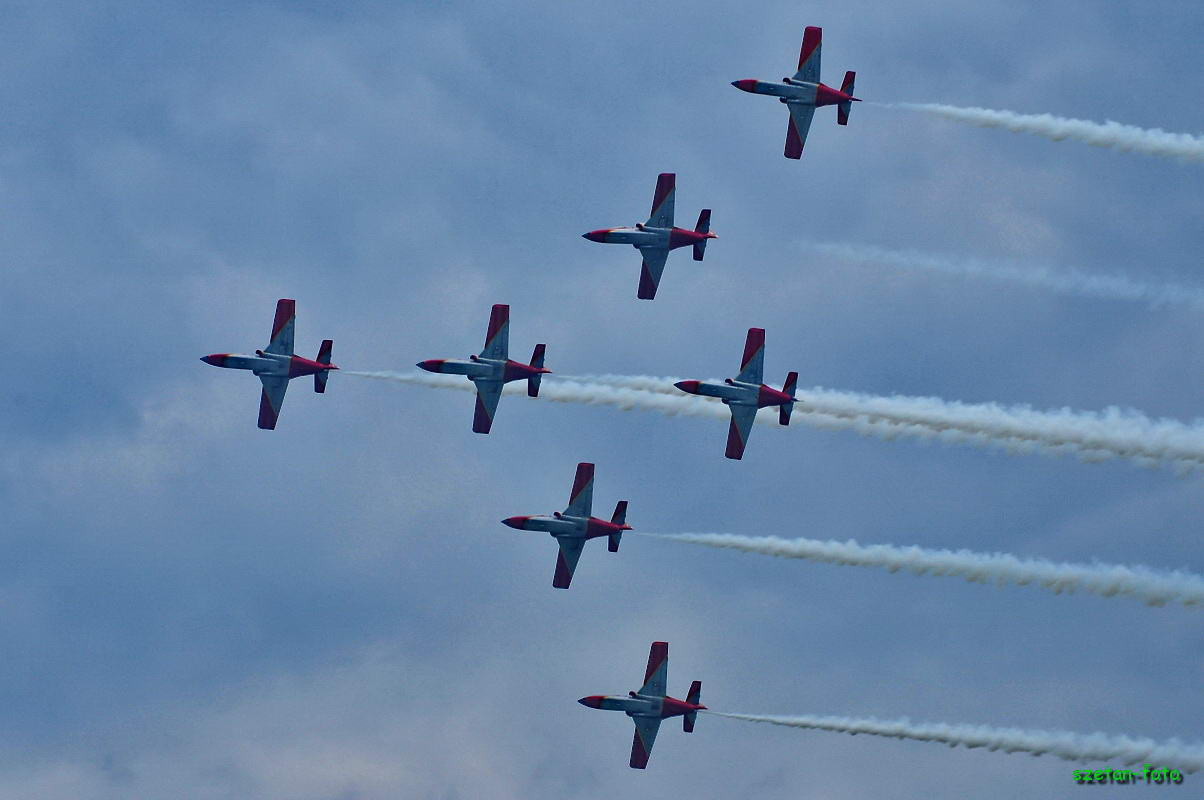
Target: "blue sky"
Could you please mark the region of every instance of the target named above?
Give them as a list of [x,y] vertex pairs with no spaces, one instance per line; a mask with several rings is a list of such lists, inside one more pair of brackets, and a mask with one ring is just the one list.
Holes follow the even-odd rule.
[[[551,590],[553,543],[500,526],[502,517],[562,508],[578,461],[595,461],[598,510],[628,498],[635,528],[841,538],[1204,570],[1198,539],[1200,479],[1131,466],[861,438],[848,432],[757,430],[742,463],[724,460],[722,423],[506,398],[490,437],[472,435],[470,396],[335,376],[324,397],[295,385],[274,434],[255,430],[255,381],[199,363],[199,355],[264,346],[277,297],[297,298],[299,354],[333,337],[335,363],[354,369],[403,369],[426,357],[460,357],[479,348],[491,303],[510,303],[515,354],[543,340],[553,371],[710,376],[734,372],[748,326],[767,328],[767,379],[798,369],[801,385],[1086,409],[1116,405],[1192,421],[1204,390],[1199,313],[830,262],[809,253],[808,241],[845,241],[1200,284],[1200,167],[970,127],[861,103],[844,129],[821,109],[800,164],[780,157],[786,121],[779,104],[733,90],[730,80],[789,74],[805,24],[824,26],[824,78],[856,68],[858,96],[881,101],[947,102],[1204,132],[1196,3],[930,3],[609,4],[361,3],[7,3],[0,28],[0,252],[5,276],[0,311],[11,366],[0,398],[1,624],[7,648],[0,672],[0,797],[585,798],[616,796],[1047,797],[1072,787],[1071,763],[703,719],[691,737],[666,724],[647,773],[627,769],[630,722],[577,706],[578,696],[636,689],[651,640],[670,641],[670,692],[702,679],[703,701],[720,710],[864,715],[1201,739],[1203,633],[1197,611],[744,556],[628,536],[617,556],[592,542],[569,592]],[[636,302],[636,253],[583,241],[580,232],[643,219],[658,171],[677,171],[680,221],[710,206],[718,235],[700,265],[674,253],[655,303]]]

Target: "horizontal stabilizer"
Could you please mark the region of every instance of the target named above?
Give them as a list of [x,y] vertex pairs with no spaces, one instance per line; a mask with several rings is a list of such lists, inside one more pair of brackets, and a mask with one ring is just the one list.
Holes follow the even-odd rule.
[[[798,373],[793,371],[788,374],[782,392],[793,398],[795,397],[798,377]],[[784,426],[788,425],[794,403],[785,403],[779,406],[779,423]]]
[[[543,368],[545,355],[546,346],[543,342],[535,346],[531,360],[530,365],[537,368]],[[529,397],[538,397],[542,372],[538,373],[528,378],[527,393]]]
[[[331,363],[332,351],[332,340],[327,339],[322,341],[316,360],[319,363],[328,365]],[[329,371],[320,371],[314,373],[314,388],[316,393],[325,393]]]
[[[700,213],[696,227],[694,232],[703,233],[708,233],[710,229],[710,225],[711,209],[703,209]],[[703,261],[707,239],[703,239],[693,245],[693,260],[698,261]]]
[[[847,125],[850,111],[851,111],[851,101],[846,101],[838,104],[837,117],[838,124],[843,125]],[[847,71],[840,90],[845,94],[851,96],[854,90],[855,75],[855,71]]]

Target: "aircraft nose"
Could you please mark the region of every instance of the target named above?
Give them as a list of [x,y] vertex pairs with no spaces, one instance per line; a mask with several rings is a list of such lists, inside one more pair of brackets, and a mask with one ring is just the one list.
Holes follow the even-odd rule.
[[578,702],[583,705],[588,707],[597,709],[601,707],[603,696],[587,696],[579,699]]
[[441,366],[444,360],[438,359],[429,359],[417,363],[416,366],[424,370],[437,373],[441,371]]
[[755,79],[744,79],[731,82],[731,85],[743,91],[753,93],[755,90],[755,86],[757,82]]
[[588,240],[596,242],[605,242],[606,236],[609,231],[605,229],[597,229],[581,235]]
[[524,529],[525,523],[529,517],[525,516],[515,516],[501,520],[503,524],[509,527],[520,530]]
[[700,381],[696,380],[685,380],[674,383],[675,387],[687,393],[693,394],[697,394],[699,389]]
[[225,359],[225,354],[211,354],[200,358],[201,361],[214,366],[222,366]]

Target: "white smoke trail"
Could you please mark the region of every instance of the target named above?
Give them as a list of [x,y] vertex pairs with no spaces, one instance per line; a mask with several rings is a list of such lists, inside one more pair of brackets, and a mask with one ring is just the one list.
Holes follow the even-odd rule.
[[[933,398],[885,397],[820,389],[799,390],[794,418],[814,427],[834,430],[847,429],[888,440],[904,437],[1002,448],[1010,452],[1076,453],[1085,462],[1125,457],[1145,466],[1168,464],[1183,472],[1204,467],[1204,424],[1187,425],[1173,420],[1151,420],[1137,412],[1112,408],[1095,414],[1064,410],[1043,413],[1024,406],[1005,407],[994,404],[965,404]],[[605,376],[552,380],[545,376],[539,398],[555,402],[606,405],[625,410],[652,410],[668,415],[705,417],[729,420],[729,412],[722,404],[682,393],[672,385],[675,379],[640,376]],[[363,372],[342,370],[346,374],[446,389],[474,392],[473,384],[461,376],[416,372]],[[770,408],[756,418],[758,422],[777,427],[776,412]],[[506,394],[525,393],[522,381],[506,385]]]
[[919,575],[953,576],[980,583],[1034,585],[1059,593],[1080,590],[1107,597],[1116,596],[1134,597],[1154,607],[1176,602],[1192,607],[1204,603],[1204,578],[1184,571],[1163,572],[1140,566],[1058,563],[1043,559],[1024,559],[1008,554],[885,545],[862,545],[851,539],[847,542],[705,533],[662,534],[642,533],[647,536],[750,553],[840,565],[879,567],[890,571],[907,570]]
[[[1101,461],[1119,456],[1145,466],[1168,464],[1183,473],[1204,467],[1204,423],[1197,421],[1190,424],[1168,419],[1151,419],[1137,411],[1111,407],[1099,412],[1077,412],[1066,408],[1042,412],[1027,406],[1005,406],[993,403],[971,404],[931,397],[884,396],[816,388],[798,390],[794,417],[811,426],[829,429],[852,429],[861,434],[888,439],[906,437],[1001,448],[1013,452],[1075,453],[1083,461]],[[573,379],[584,384],[599,384],[648,393],[677,394],[674,377],[591,375]],[[761,414],[756,421],[776,425],[776,415]]]
[[1127,765],[1148,763],[1157,767],[1163,766],[1187,772],[1194,772],[1204,767],[1204,744],[1186,744],[1176,739],[1160,742],[1151,739],[1099,733],[1084,734],[1062,731],[1029,730],[978,725],[934,723],[912,723],[908,719],[890,720],[816,715],[782,716],[711,712],[713,716],[792,727],[943,743],[953,747],[979,748],[1010,753],[1050,754],[1069,761],[1112,761]]
[[1145,283],[1122,276],[1097,275],[1077,270],[1057,270],[1036,266],[1023,266],[966,259],[956,259],[910,251],[894,251],[872,246],[841,243],[807,243],[807,248],[821,255],[852,263],[881,265],[911,270],[922,270],[953,275],[973,276],[1016,283],[1061,293],[1098,298],[1149,302],[1153,306],[1176,303],[1185,304],[1204,310],[1204,289],[1172,284]]
[[882,105],[922,112],[983,127],[1001,128],[1009,131],[1034,134],[1056,141],[1071,139],[1095,146],[1195,162],[1204,163],[1204,138],[1188,134],[1167,132],[1160,129],[1149,129],[1108,121],[1102,123],[1086,120],[1060,117],[1049,114],[1021,114],[1013,111],[923,103],[895,103]]

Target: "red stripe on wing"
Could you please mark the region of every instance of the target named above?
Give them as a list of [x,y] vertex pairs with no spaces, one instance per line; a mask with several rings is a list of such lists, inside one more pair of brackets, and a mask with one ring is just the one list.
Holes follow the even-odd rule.
[[486,349],[504,325],[508,322],[509,308],[508,304],[493,304],[485,342]]
[[569,588],[572,576],[564,557],[563,551],[558,551],[557,560],[553,583],[553,588],[561,588],[565,589]]
[[261,392],[261,399],[258,422],[258,427],[261,429],[273,430],[276,426],[278,418],[278,411],[274,408],[268,395],[266,390]]
[[666,199],[675,189],[675,173],[659,173],[650,216],[655,218],[658,210]]
[[727,444],[725,454],[726,458],[737,460],[741,459],[745,448],[745,442],[741,435],[734,418],[730,421]]
[[803,143],[792,114],[788,120],[788,130],[784,150],[784,156],[791,159],[800,159],[803,149]]
[[479,394],[477,394],[476,403],[472,430],[477,433],[489,434],[492,422],[492,418],[487,409]]
[[667,653],[668,643],[659,641],[651,644],[649,658],[644,683],[647,684],[654,674],[664,663],[667,658]]
[[741,365],[741,372],[745,369],[758,352],[764,348],[765,338],[765,330],[758,328],[750,328],[747,334],[745,347]]
[[577,465],[575,477],[570,497],[570,505],[575,502],[579,494],[592,482],[594,475],[594,463],[582,462]]
[[291,299],[279,299],[277,304],[271,337],[270,341],[274,341],[286,324],[295,317],[295,300]]
[[649,759],[649,754],[643,743],[639,729],[636,728],[634,736],[630,759],[630,767],[638,769],[645,769]]
[[817,48],[820,46],[822,37],[822,28],[814,26],[807,26],[805,30],[801,48],[798,69],[802,71],[806,63]]

